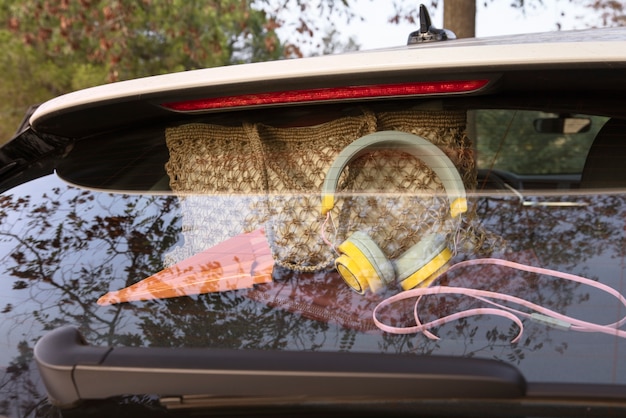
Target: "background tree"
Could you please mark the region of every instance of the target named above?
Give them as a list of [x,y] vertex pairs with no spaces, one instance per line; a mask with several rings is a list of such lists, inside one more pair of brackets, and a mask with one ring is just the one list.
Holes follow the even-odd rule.
[[[0,88],[0,144],[11,137],[28,107],[67,92],[99,84],[144,76],[245,62],[264,61],[303,55],[301,47],[308,43],[312,53],[355,47],[350,41],[346,44],[339,43],[332,31],[321,37],[321,43],[313,44],[314,35],[321,31],[314,24],[321,19],[350,19],[353,15],[347,1],[324,0],[315,2],[298,0],[213,0],[209,1],[185,0],[63,0],[59,1],[37,0],[0,0],[0,40],[4,52],[0,60],[3,76]],[[275,31],[283,25],[291,25],[294,35],[285,41],[279,39]],[[288,21],[284,14],[298,17]]]
[[[598,27],[621,26],[626,25],[626,5],[623,1],[607,0],[554,0],[559,8],[559,20],[555,21],[555,30],[560,30],[565,19],[574,19],[580,21],[584,27]],[[451,30],[460,38],[473,37],[475,33],[475,26],[476,14],[479,10],[490,6],[495,0],[433,0],[427,1],[423,1],[432,11],[443,7],[443,26],[447,29]],[[389,21],[393,24],[404,20],[415,24],[418,14],[419,2],[408,2],[394,0],[393,8],[394,12]],[[524,15],[531,10],[537,10],[545,7],[549,1],[543,0],[511,0],[510,5]],[[573,15],[573,6],[581,6],[590,12],[585,15]]]
[[4,51],[0,64],[4,74],[0,92],[3,104],[0,108],[0,134],[4,140],[9,139],[28,106],[67,92],[103,83],[169,72],[224,65],[245,61],[256,61],[276,59],[284,56],[283,47],[275,32],[275,20],[263,11],[250,7],[252,2],[243,0],[195,1],[165,0],[121,0],[117,1],[97,0],[65,0],[61,1],[33,0],[20,1],[6,0],[0,2],[0,39]]
[[470,38],[475,36],[476,24],[476,3],[472,1],[462,0],[446,0],[444,3],[444,16],[443,27],[454,32],[458,38]]

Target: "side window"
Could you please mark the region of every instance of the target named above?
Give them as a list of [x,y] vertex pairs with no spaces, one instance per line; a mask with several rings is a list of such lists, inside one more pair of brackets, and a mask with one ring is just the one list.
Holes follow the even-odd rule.
[[474,129],[477,154],[477,165],[479,169],[504,171],[518,175],[548,175],[581,174],[589,149],[596,135],[608,118],[595,116],[579,115],[560,115],[534,111],[512,110],[476,110],[470,119],[475,125]]

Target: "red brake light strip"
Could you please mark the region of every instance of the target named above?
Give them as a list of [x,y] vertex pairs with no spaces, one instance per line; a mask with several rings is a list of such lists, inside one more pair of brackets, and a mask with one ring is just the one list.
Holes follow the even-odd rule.
[[163,103],[162,106],[171,110],[183,112],[189,112],[206,110],[235,108],[252,106],[300,103],[370,98],[412,96],[471,92],[479,90],[487,84],[489,80],[454,80],[450,81],[443,81],[355,86],[294,90],[253,94],[245,94],[167,103]]

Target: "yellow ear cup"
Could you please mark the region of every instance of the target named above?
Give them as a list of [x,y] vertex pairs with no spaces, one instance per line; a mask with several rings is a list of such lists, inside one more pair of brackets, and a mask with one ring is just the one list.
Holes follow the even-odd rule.
[[385,286],[393,282],[395,277],[395,273],[393,265],[384,255],[375,243],[365,234],[361,232],[356,232],[347,240],[337,248],[341,255],[336,259],[335,264],[337,270],[346,283],[354,290],[362,295],[368,288],[375,293],[379,291]]
[[397,277],[403,289],[406,290],[413,288],[419,285],[423,287],[428,286],[434,277],[430,278],[451,259],[452,253],[446,245],[446,234],[435,233],[426,236],[417,244],[412,247],[393,262]]
[[411,289],[419,285],[421,287],[428,287],[435,278],[434,274],[447,264],[452,257],[452,252],[447,247],[443,251],[433,257],[423,268],[419,270],[400,283],[402,288],[405,290]]
[[364,273],[355,260],[344,254],[336,259],[335,266],[338,272],[348,286],[358,293],[363,295],[369,287],[369,282],[372,280],[368,280],[366,276],[373,276],[374,272],[370,270],[368,273]]

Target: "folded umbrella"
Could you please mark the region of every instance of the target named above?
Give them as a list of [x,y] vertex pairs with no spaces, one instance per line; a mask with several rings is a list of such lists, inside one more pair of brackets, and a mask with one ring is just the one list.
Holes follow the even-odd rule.
[[161,271],[139,282],[120,290],[110,292],[99,298],[97,302],[101,306],[133,301],[168,298],[247,288],[251,287],[255,284],[271,282],[274,262],[264,231],[260,229],[252,232],[238,235]]

